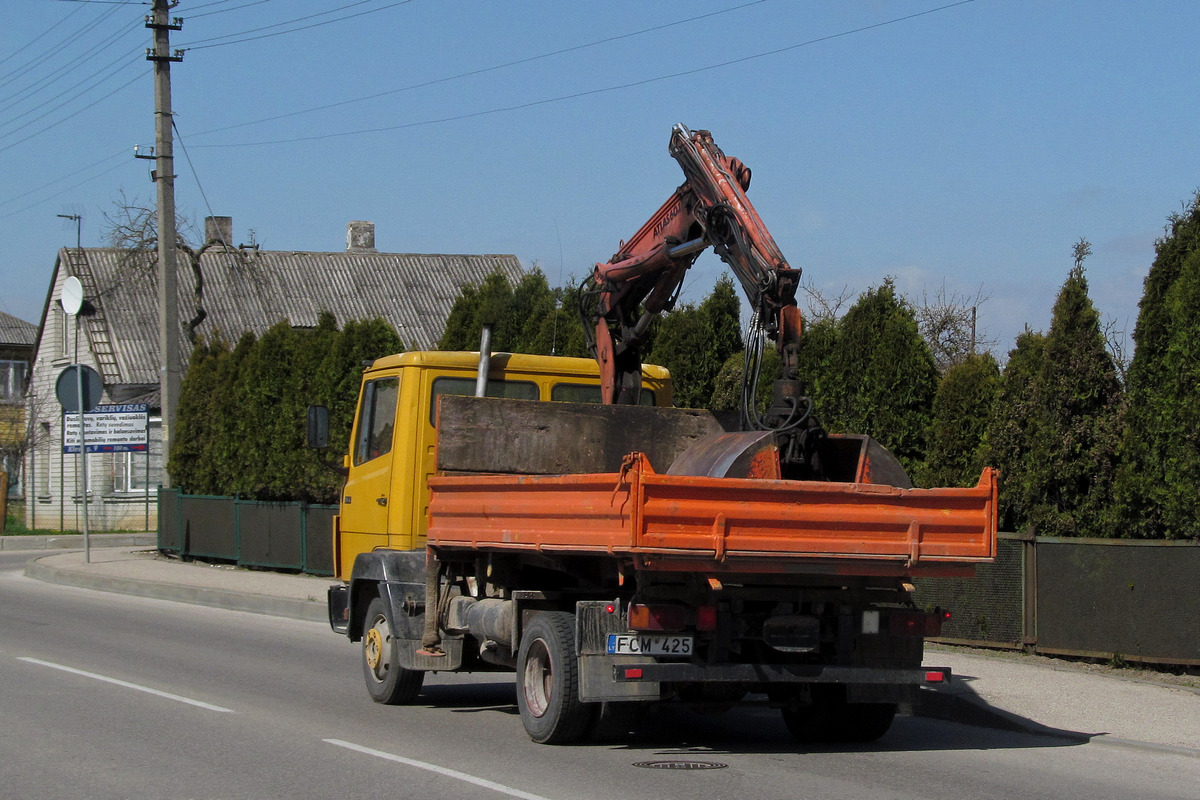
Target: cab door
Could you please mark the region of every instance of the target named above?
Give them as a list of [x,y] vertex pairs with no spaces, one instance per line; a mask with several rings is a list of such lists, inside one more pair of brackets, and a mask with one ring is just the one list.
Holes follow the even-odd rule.
[[369,380],[363,386],[350,449],[350,467],[340,504],[341,554],[352,563],[355,554],[387,545],[391,478],[396,429],[396,414],[399,391],[399,377],[392,375]]

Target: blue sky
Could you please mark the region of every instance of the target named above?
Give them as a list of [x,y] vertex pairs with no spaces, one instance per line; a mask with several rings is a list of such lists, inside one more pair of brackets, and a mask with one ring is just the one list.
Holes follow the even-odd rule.
[[[892,276],[905,294],[985,295],[978,324],[1002,358],[1025,325],[1044,330],[1080,237],[1093,242],[1086,273],[1101,316],[1131,332],[1156,237],[1200,185],[1200,74],[1194,56],[1200,4],[1189,2],[1064,2],[897,0],[826,2],[695,0],[689,3],[385,0],[183,0],[172,13],[185,21],[171,42],[187,52],[173,70],[179,212],[199,224],[210,213],[233,216],[235,240],[278,250],[336,251],[344,248],[348,220],[374,220],[380,251],[516,254],[526,266],[539,263],[553,285],[577,280],[631,235],[683,179],[666,149],[672,124],[711,129],[718,144],[755,171],[749,195],[788,259],[822,293],[858,293]],[[40,316],[57,248],[74,244],[75,224],[55,215],[80,214],[84,246],[98,246],[121,194],[148,206],[155,198],[148,162],[133,158],[134,144],[153,144],[153,98],[144,3],[7,0],[0,50],[0,309],[35,323]],[[712,254],[701,257],[686,285],[685,299],[700,301],[724,267]]]

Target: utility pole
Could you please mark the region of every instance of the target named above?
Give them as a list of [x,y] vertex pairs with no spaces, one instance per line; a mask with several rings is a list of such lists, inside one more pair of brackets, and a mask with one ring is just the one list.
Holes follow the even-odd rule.
[[161,419],[163,486],[170,488],[174,483],[166,469],[175,422],[181,378],[181,366],[179,362],[179,326],[178,321],[176,233],[170,69],[171,61],[182,61],[182,51],[170,52],[170,31],[182,29],[181,18],[169,18],[169,10],[177,4],[176,0],[154,0],[152,14],[146,20],[146,27],[154,31],[154,47],[147,51],[146,59],[154,63],[155,143],[156,167],[153,176],[157,186],[157,211],[159,278],[158,282]]

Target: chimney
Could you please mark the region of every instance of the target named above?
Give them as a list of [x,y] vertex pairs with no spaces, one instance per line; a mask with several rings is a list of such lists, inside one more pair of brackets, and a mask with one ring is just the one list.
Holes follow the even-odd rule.
[[350,221],[347,226],[347,252],[376,252],[375,243],[375,227],[373,222],[367,221]]
[[205,243],[213,242],[233,247],[232,217],[226,216],[210,216],[205,218]]

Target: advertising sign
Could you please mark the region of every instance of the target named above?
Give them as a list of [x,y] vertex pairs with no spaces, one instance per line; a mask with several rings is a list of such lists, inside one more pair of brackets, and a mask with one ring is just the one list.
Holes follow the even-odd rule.
[[[98,405],[94,410],[84,414],[86,449],[88,453],[105,452],[148,452],[148,426],[149,408],[147,404],[121,404],[117,405]],[[75,413],[63,413],[64,439],[63,453],[78,453],[80,449],[79,415]]]

